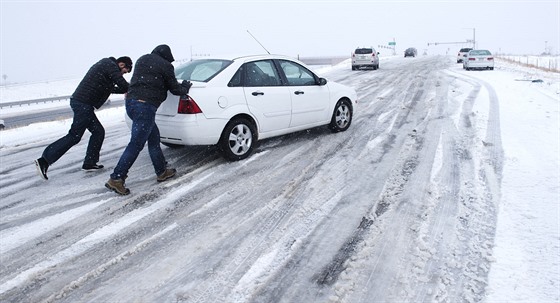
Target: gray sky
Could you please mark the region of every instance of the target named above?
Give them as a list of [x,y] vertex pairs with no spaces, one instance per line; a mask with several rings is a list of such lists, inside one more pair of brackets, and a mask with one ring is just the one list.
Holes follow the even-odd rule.
[[555,54],[560,53],[560,0],[508,1],[449,0],[445,1],[330,1],[326,0],[240,1],[104,1],[0,0],[1,28],[1,75],[7,75],[7,82],[24,82],[50,80],[73,77],[82,77],[90,66],[103,57],[129,55],[134,61],[160,44],[169,44],[177,60],[190,58],[191,54],[252,54],[265,52],[248,33],[247,29],[272,53],[294,56],[310,56],[349,55],[356,46],[374,46],[383,54],[392,52],[379,46],[395,40],[399,55],[408,47],[416,47],[421,54],[425,49],[430,54],[456,53],[458,49],[469,45],[454,44],[427,46],[427,42],[459,42],[471,39],[475,28],[477,47],[497,52],[515,54],[542,54],[546,46]]

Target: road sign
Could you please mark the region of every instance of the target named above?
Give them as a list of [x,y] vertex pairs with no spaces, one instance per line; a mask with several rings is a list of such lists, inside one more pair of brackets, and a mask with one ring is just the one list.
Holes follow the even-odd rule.
[[388,45],[392,46],[396,45],[396,42],[388,42]]

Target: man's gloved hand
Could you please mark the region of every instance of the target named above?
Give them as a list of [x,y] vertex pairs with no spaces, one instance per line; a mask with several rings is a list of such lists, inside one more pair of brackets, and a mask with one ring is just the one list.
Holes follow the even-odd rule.
[[186,90],[186,94],[188,94],[189,91],[191,86],[192,86],[192,83],[191,82],[187,80],[183,80],[181,83],[181,86]]

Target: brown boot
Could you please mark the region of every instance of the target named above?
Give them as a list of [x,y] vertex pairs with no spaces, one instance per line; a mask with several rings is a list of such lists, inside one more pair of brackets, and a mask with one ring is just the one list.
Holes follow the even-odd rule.
[[161,174],[157,176],[157,181],[160,182],[166,181],[168,179],[174,177],[176,173],[176,169],[172,168],[170,169],[168,168]]
[[124,180],[120,179],[114,179],[110,178],[105,184],[105,187],[121,195],[128,195],[131,191],[127,188],[125,186]]

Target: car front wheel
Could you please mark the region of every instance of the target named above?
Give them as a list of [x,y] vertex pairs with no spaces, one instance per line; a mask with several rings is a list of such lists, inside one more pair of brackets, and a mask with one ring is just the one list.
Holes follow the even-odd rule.
[[347,130],[351,124],[353,115],[352,108],[350,101],[346,99],[342,99],[344,100],[339,100],[334,109],[334,110],[329,127],[332,132],[339,132]]
[[257,140],[257,135],[256,128],[252,122],[245,118],[235,118],[226,125],[223,131],[218,145],[224,157],[229,160],[236,161],[247,158],[252,152]]

